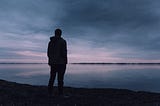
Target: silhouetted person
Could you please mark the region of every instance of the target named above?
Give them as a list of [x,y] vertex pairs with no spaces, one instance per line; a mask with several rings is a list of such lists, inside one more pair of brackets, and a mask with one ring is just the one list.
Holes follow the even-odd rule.
[[51,37],[50,36],[50,41],[48,45],[48,49],[47,53],[48,57],[48,63],[51,69],[50,72],[50,77],[48,85],[48,90],[50,95],[52,94],[54,82],[56,76],[57,74],[58,86],[58,93],[59,95],[63,95],[63,87],[64,81],[63,83],[65,71],[66,70],[67,58],[67,44],[65,40],[61,37],[62,33],[63,32],[59,29],[56,29],[55,32],[55,36]]

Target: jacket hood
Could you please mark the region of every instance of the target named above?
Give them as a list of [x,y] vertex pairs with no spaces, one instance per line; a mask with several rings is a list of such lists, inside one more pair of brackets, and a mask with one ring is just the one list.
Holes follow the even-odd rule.
[[50,39],[51,41],[55,39],[55,37],[50,37]]
[[50,37],[51,42],[52,41],[55,41],[59,39],[61,39],[61,37],[57,37],[53,36],[54,37]]

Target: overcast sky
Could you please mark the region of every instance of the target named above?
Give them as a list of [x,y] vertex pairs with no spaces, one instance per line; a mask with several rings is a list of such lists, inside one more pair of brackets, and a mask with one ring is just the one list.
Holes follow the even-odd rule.
[[68,46],[68,52],[69,62],[137,62],[160,62],[160,0],[0,0],[0,62],[34,62],[47,63],[47,57],[46,53],[49,40],[49,37],[54,35],[54,30],[57,28],[61,28],[63,32],[62,36],[67,40]]

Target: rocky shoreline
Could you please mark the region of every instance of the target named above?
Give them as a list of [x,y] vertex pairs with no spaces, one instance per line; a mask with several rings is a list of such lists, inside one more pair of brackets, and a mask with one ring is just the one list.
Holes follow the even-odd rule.
[[155,93],[140,91],[133,91],[125,89],[113,89],[109,88],[103,89],[97,89],[77,88],[66,87],[65,86],[64,91],[67,96],[68,97],[62,97],[58,96],[56,91],[57,91],[55,87],[55,96],[51,97],[49,97],[47,91],[47,87],[45,86],[36,86],[25,84],[19,84],[15,82],[11,82],[3,80],[0,80],[0,106],[160,106],[160,93]]

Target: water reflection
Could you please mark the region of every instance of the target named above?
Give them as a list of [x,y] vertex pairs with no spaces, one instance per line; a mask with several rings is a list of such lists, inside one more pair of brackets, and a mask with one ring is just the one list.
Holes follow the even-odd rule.
[[[68,64],[65,79],[65,85],[67,86],[78,87],[99,88],[122,88],[127,89],[138,90],[153,91],[160,92],[160,84],[159,79],[160,81],[160,65],[78,65]],[[3,79],[16,82],[23,83],[38,85],[47,85],[49,76],[49,66],[46,64],[1,64],[0,67],[0,79]]]

